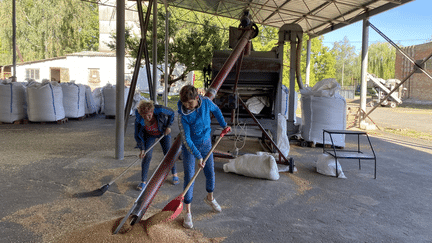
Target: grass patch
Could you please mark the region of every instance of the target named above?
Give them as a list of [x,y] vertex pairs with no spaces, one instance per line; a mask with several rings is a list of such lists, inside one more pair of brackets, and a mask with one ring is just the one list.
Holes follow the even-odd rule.
[[432,105],[424,104],[407,103],[403,103],[397,107],[408,108],[417,109],[432,110]]
[[[172,96],[168,96],[168,102],[167,106],[175,111],[178,111],[177,104],[179,100],[179,95],[174,95]],[[158,104],[164,105],[163,96],[159,96],[158,94],[157,98]],[[150,99],[150,94],[146,93],[141,93],[141,97],[142,96],[146,98]]]
[[427,133],[417,131],[409,129],[400,129],[388,128],[384,128],[384,131],[390,133],[402,136],[405,136],[418,139],[422,139],[430,141],[432,141],[432,135]]

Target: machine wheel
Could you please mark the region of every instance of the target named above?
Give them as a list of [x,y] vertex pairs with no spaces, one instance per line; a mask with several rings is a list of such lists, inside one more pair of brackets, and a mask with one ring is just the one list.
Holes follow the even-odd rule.
[[397,106],[396,102],[389,102],[389,107],[392,108],[396,108]]
[[300,144],[301,147],[308,147],[309,143],[306,141],[301,141]]

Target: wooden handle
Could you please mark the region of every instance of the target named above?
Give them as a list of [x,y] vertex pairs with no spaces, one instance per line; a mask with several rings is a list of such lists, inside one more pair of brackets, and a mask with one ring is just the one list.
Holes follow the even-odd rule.
[[[198,175],[203,168],[201,167],[199,167],[197,171],[195,173],[191,180],[188,184],[185,189],[181,195],[183,197],[187,192]],[[227,133],[222,134],[221,132],[221,134],[216,142],[212,147],[208,154],[206,156],[203,162],[206,162],[220,141],[221,141],[222,137]]]

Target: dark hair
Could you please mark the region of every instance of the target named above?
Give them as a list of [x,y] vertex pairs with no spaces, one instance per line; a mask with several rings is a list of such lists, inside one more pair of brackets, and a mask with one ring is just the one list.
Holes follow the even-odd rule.
[[196,88],[192,85],[187,85],[183,86],[180,92],[180,101],[182,102],[186,102],[192,99],[194,99],[198,96],[198,92]]

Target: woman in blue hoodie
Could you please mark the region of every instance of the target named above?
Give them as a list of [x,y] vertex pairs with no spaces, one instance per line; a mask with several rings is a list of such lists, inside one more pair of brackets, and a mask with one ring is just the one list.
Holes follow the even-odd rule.
[[[185,189],[195,172],[195,158],[199,161],[198,165],[203,168],[206,179],[206,190],[208,193],[204,200],[215,212],[221,212],[221,208],[214,198],[213,193],[215,186],[215,176],[213,155],[211,155],[205,163],[203,159],[210,151],[212,147],[211,140],[211,113],[215,116],[221,127],[225,129],[229,129],[219,108],[207,97],[199,96],[195,87],[191,85],[185,85],[180,92],[180,101],[178,102],[179,124],[180,132],[183,143],[182,150],[184,170],[184,187]],[[183,199],[186,207],[186,216],[182,225],[187,228],[192,228],[193,226],[191,211],[191,204],[193,196],[193,183]]]
[[[171,137],[170,133],[171,131],[170,127],[173,123],[175,114],[173,110],[167,107],[160,105],[154,105],[152,100],[142,100],[137,107],[135,125],[135,132],[134,136],[137,143],[137,146],[141,151],[139,156],[142,160],[142,169],[141,182],[136,189],[141,190],[146,186],[147,175],[152,156],[152,150],[148,151],[145,155],[145,151],[154,144],[154,142],[164,134],[166,136],[160,140],[164,156],[169,150],[171,145],[170,143]],[[179,179],[176,172],[176,167],[174,163],[172,170],[173,177],[172,182],[174,185],[179,184]]]

